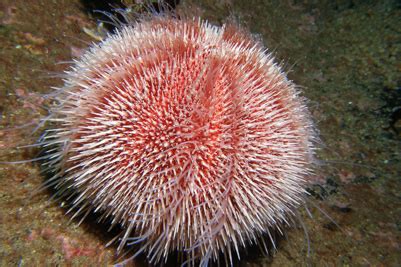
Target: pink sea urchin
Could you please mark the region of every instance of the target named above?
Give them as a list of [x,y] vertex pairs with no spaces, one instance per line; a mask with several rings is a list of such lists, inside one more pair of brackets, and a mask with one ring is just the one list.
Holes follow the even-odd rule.
[[228,264],[232,263],[233,255],[239,255],[239,249],[257,241],[263,236],[270,236],[271,229],[280,229],[295,209],[303,202],[306,179],[310,172],[314,135],[313,127],[304,103],[295,87],[261,45],[246,33],[233,26],[216,27],[200,20],[180,20],[165,16],[158,16],[136,23],[129,23],[84,54],[67,72],[64,87],[58,89],[49,121],[53,123],[42,143],[47,150],[49,168],[55,176],[48,183],[55,185],[59,195],[70,197],[76,215],[98,212],[114,225],[119,224],[124,230],[120,237],[119,250],[128,243],[138,243],[150,262],[156,263],[165,260],[171,251],[180,251],[186,254],[193,265],[198,257],[199,264],[205,266],[209,260],[218,260],[219,254],[224,255]]

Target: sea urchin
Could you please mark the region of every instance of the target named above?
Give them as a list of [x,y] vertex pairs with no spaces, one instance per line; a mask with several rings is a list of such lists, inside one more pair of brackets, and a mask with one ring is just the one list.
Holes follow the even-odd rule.
[[156,263],[165,260],[171,251],[182,251],[193,265],[198,257],[201,265],[207,265],[209,260],[217,260],[220,254],[231,264],[235,254],[239,255],[239,249],[251,243],[257,243],[262,236],[271,236],[269,231],[281,228],[304,199],[306,179],[309,174],[313,149],[314,130],[302,97],[264,48],[248,34],[234,26],[217,27],[200,20],[181,20],[166,16],[157,16],[135,23],[129,23],[97,45],[92,46],[67,72],[64,87],[58,88],[50,114],[51,127],[41,142],[48,159],[47,164],[53,175],[48,183],[54,185],[58,195],[70,197],[75,215],[85,215],[92,211],[100,213],[102,218],[110,220],[112,225],[120,225],[124,231],[121,235],[119,250],[129,243],[138,243],[150,262]]

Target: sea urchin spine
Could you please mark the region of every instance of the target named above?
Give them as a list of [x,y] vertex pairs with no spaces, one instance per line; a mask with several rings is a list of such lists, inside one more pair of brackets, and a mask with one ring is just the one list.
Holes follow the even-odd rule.
[[151,262],[155,263],[166,260],[171,251],[183,251],[193,264],[196,257],[204,267],[211,260],[217,260],[221,252],[229,265],[241,247],[257,242],[261,236],[270,235],[269,229],[279,229],[303,201],[305,190],[305,178],[309,175],[315,134],[303,100],[295,88],[264,48],[249,35],[233,26],[216,27],[200,20],[179,20],[165,15],[126,25],[97,45],[92,46],[68,71],[64,86],[58,89],[49,120],[52,126],[42,143],[48,156],[48,166],[54,176],[47,183],[55,185],[59,195],[71,198],[76,215],[84,215],[93,210],[125,229],[120,238],[119,251],[128,243],[139,243]]

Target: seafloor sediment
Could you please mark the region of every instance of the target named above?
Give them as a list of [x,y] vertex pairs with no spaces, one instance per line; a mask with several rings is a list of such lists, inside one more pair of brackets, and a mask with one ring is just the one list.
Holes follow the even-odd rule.
[[[273,257],[261,255],[257,250],[251,250],[237,266],[303,266],[309,264],[313,266],[399,266],[401,262],[399,237],[401,212],[400,200],[401,150],[401,124],[399,111],[401,103],[401,21],[401,9],[397,1],[269,1],[257,0],[235,1],[183,1],[179,8],[188,14],[197,14],[219,25],[232,16],[252,33],[258,33],[265,44],[286,67],[289,77],[302,87],[321,135],[322,142],[319,154],[321,160],[316,172],[319,183],[311,187],[308,207],[314,218],[309,217],[305,209],[300,209],[301,216],[307,229],[310,247],[309,253],[303,229],[289,229],[285,238],[278,239],[278,250]],[[77,56],[94,38],[97,26],[96,21],[81,1],[38,0],[33,2],[4,0],[0,4],[0,98],[1,126],[0,137],[1,161],[30,160],[38,152],[34,149],[13,149],[18,145],[31,143],[40,136],[40,131],[33,133],[30,126],[17,130],[13,127],[33,123],[47,112],[40,107],[45,100],[41,94],[50,92],[50,86],[61,86],[61,78],[50,78],[48,73],[60,73],[69,64],[57,64]],[[102,266],[116,262],[115,247],[104,247],[114,233],[106,233],[107,227],[98,226],[91,217],[78,226],[78,220],[71,220],[61,202],[48,202],[52,194],[51,190],[35,191],[46,178],[40,173],[38,164],[0,164],[0,266]],[[138,258],[131,266],[147,266],[145,258]],[[337,224],[328,219],[319,209],[324,210]]]

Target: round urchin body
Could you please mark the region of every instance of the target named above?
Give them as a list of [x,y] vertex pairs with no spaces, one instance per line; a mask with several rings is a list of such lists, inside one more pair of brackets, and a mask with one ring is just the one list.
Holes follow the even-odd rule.
[[303,201],[305,190],[305,179],[310,172],[314,133],[304,102],[293,85],[261,45],[245,33],[233,26],[214,27],[200,20],[179,20],[164,16],[126,25],[99,44],[92,47],[67,72],[64,87],[60,88],[54,99],[58,105],[52,107],[49,121],[53,123],[41,145],[47,149],[49,167],[55,176],[48,182],[55,185],[59,195],[71,197],[76,216],[94,211],[125,229],[120,238],[120,249],[128,243],[139,243],[151,262],[165,260],[171,251],[182,251],[191,259],[200,258],[200,265],[207,265],[208,259],[217,260],[221,251],[228,262],[232,262],[232,254],[239,254],[239,249],[269,233],[269,229],[279,229]]

